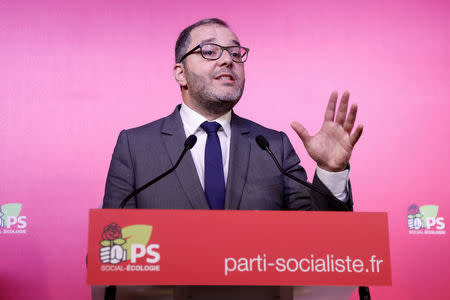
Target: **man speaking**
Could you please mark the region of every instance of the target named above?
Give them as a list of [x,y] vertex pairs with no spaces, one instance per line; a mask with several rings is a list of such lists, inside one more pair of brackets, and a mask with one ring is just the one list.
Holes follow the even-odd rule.
[[175,54],[174,76],[181,89],[182,102],[171,115],[140,127],[122,131],[115,147],[107,179],[103,208],[117,208],[125,197],[154,178],[173,167],[184,147],[184,140],[191,135],[197,136],[197,142],[182,160],[175,171],[130,199],[125,206],[129,208],[168,209],[312,210],[351,210],[353,205],[348,177],[348,166],[352,151],[362,133],[362,125],[353,130],[358,107],[354,104],[348,109],[349,94],[344,92],[336,112],[338,94],[333,92],[328,103],[322,128],[315,136],[311,136],[303,126],[293,121],[291,125],[303,142],[308,153],[317,163],[317,169],[312,183],[316,191],[307,188],[281,173],[269,155],[258,146],[255,140],[256,136],[263,136],[282,168],[291,175],[306,180],[306,173],[287,136],[282,132],[269,129],[234,114],[233,108],[241,98],[245,83],[244,65],[250,50],[240,44],[239,39],[221,19],[206,19],[193,24],[182,31],[176,43]]

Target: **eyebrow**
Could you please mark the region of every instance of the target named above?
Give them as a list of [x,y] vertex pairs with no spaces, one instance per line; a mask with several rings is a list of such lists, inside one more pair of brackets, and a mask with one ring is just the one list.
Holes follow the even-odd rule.
[[[205,43],[217,41],[216,38],[208,38],[210,39],[202,40],[201,43]],[[239,46],[241,46],[239,42],[235,40],[232,40],[232,42]]]

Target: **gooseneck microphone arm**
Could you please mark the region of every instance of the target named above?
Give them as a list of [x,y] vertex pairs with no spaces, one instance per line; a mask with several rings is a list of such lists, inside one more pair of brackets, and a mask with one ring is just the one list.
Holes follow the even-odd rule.
[[269,143],[265,137],[261,135],[258,135],[255,140],[259,147],[263,150],[267,152],[271,157],[282,174],[301,184],[318,193],[328,198],[329,199],[331,199],[340,206],[348,210],[348,209],[345,204],[340,201],[335,199],[328,193],[322,191],[310,183],[299,178],[291,174],[283,169],[276,158],[271,150],[270,151]]
[[197,141],[197,137],[194,135],[190,135],[185,141],[184,145],[184,149],[176,162],[173,167],[168,170],[152,180],[135,190],[126,197],[121,203],[119,207],[120,208],[124,208],[128,201],[139,193],[166,176],[174,171],[178,166],[187,151],[193,148]]
[[[311,184],[298,178],[287,172],[281,167],[278,161],[272,152],[269,147],[269,142],[261,135],[256,136],[256,142],[261,149],[268,152],[274,161],[281,173],[286,176],[303,185],[325,196],[329,199],[331,199],[336,203],[347,210],[349,210],[344,203],[338,200],[334,199],[327,194],[319,190]],[[371,300],[370,292],[368,287],[359,287],[359,292],[360,300]]]
[[[256,142],[261,149],[268,152],[271,157],[282,174],[307,187],[323,195],[332,200],[347,211],[349,210],[344,203],[331,197],[330,195],[325,193],[321,191],[311,184],[298,178],[287,172],[281,167],[278,161],[272,152],[269,147],[269,141],[261,135],[256,136]],[[370,292],[368,287],[359,287],[359,292],[360,300],[371,300]]]
[[[119,207],[121,209],[126,205],[128,201],[139,193],[166,176],[175,170],[178,166],[187,151],[193,148],[197,141],[197,137],[194,135],[190,135],[185,141],[184,145],[184,149],[176,162],[172,168],[171,168],[154,179],[150,181],[134,191],[125,198],[121,203]],[[106,286],[105,291],[104,300],[115,300],[116,296],[116,286],[112,285],[113,286]]]

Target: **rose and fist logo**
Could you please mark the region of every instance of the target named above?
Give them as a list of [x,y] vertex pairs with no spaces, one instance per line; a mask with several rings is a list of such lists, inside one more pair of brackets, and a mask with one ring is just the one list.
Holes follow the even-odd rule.
[[99,243],[103,246],[100,250],[100,259],[102,263],[106,263],[117,264],[122,261],[125,261],[127,257],[126,253],[127,251],[122,247],[126,242],[126,240],[122,238],[122,232],[121,227],[114,223],[105,226],[102,236],[103,240]]
[[420,206],[413,204],[408,207],[408,212],[407,219],[408,229],[412,230],[431,229],[441,230],[445,229],[444,217],[438,217],[438,213],[439,207],[438,205],[426,205]]
[[419,206],[418,206],[414,204],[408,208],[408,228],[411,229],[418,230],[424,228],[424,226],[423,215],[421,214]]
[[130,259],[132,253],[131,248],[132,244],[139,245],[147,245],[150,239],[153,227],[149,225],[132,225],[121,228],[118,224],[112,223],[106,226],[105,226],[101,237],[102,237],[100,252],[100,259],[103,264],[109,263],[112,264],[116,264]]

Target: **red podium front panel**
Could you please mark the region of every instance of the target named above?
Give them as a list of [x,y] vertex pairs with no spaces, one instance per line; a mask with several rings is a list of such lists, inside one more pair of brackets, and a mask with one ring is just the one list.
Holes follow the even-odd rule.
[[387,213],[317,212],[285,211],[220,211],[198,210],[147,210],[91,209],[90,216],[87,283],[91,285],[315,285],[344,285],[361,286],[391,285],[391,274],[387,217]]

